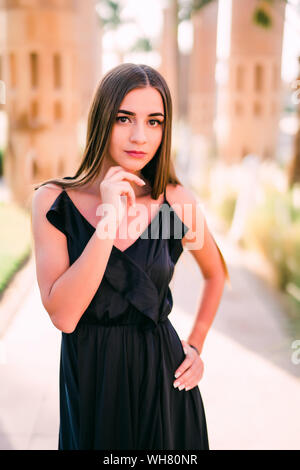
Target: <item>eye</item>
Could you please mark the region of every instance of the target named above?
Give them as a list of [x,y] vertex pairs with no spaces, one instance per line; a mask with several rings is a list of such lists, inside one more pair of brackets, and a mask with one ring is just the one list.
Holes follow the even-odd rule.
[[[151,123],[151,126],[149,127],[157,127],[157,125],[160,125],[162,125],[164,121],[160,121],[156,119],[150,119],[149,122],[152,123],[156,123],[158,124],[156,125],[152,125]],[[128,119],[130,121],[128,117],[126,116],[120,116],[116,118],[117,123],[118,122],[122,122],[123,123],[127,121],[119,121],[122,119],[126,119],[124,120]]]
[[[163,122],[160,121],[155,119],[151,119],[151,120],[148,121],[151,122],[155,122],[159,125],[162,125]],[[151,127],[158,127],[156,126],[152,126],[151,124]]]
[[[116,118],[116,121],[119,121],[121,119],[130,119],[128,117],[124,116],[120,116]],[[120,121],[123,122],[125,121]]]

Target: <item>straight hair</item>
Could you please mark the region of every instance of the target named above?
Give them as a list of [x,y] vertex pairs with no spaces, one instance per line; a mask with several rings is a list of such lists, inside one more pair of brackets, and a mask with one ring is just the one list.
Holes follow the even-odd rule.
[[82,186],[95,180],[99,173],[104,159],[107,154],[112,130],[120,105],[127,93],[131,90],[152,87],[156,89],[161,95],[164,107],[165,119],[161,144],[152,159],[141,171],[142,176],[151,184],[151,199],[158,199],[159,195],[165,190],[168,183],[176,185],[181,183],[177,178],[171,156],[172,110],[172,101],[169,88],[163,76],[156,70],[150,66],[142,64],[124,63],[113,68],[105,74],[97,88],[88,114],[87,133],[85,147],[80,165],[74,176],[67,179],[59,178],[49,179],[36,186],[34,190],[49,183],[55,184],[63,188],[73,188]]

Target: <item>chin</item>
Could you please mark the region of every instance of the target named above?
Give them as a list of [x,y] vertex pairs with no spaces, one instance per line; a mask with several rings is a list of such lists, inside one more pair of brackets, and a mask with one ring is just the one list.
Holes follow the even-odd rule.
[[127,162],[120,163],[118,164],[125,168],[129,170],[128,171],[132,170],[136,170],[144,167],[146,165],[143,163],[138,161],[134,161],[134,160],[130,162],[127,161]]

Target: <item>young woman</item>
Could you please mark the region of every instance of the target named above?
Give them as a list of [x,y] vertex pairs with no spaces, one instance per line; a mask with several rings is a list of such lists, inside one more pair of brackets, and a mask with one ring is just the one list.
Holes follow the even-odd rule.
[[[125,63],[114,68],[105,75],[96,91],[89,113],[86,146],[80,166],[75,176],[49,180],[38,186],[32,202],[32,225],[35,248],[37,278],[43,304],[56,328],[62,331],[60,370],[60,414],[59,449],[92,449],[197,450],[209,448],[204,408],[198,386],[203,373],[201,354],[204,340],[217,310],[228,273],[225,262],[202,216],[199,224],[199,209],[195,197],[177,180],[170,157],[172,110],[171,96],[164,78],[150,66]],[[199,312],[188,340],[181,341],[168,317],[172,308],[172,296],[169,286],[176,263],[185,245],[191,247],[191,252],[202,271],[206,285]]]

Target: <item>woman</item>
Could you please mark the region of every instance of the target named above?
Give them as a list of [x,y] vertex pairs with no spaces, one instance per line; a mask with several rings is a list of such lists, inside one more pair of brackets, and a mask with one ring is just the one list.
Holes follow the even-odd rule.
[[[204,340],[217,309],[228,272],[223,258],[203,219],[204,233],[196,226],[199,209],[193,196],[176,178],[170,158],[172,107],[169,89],[163,77],[150,66],[125,63],[114,68],[105,75],[96,91],[88,117],[87,140],[82,162],[75,176],[46,181],[38,187],[32,201],[32,223],[35,248],[37,277],[43,303],[53,323],[62,333],[60,372],[60,416],[59,449],[127,449],[196,450],[209,448],[204,408],[198,385],[203,373],[203,363],[200,356]],[[201,269],[207,284],[198,317],[188,341],[180,340],[168,317],[172,307],[172,297],[169,285],[176,264],[190,233],[194,233],[191,252]],[[185,205],[190,207],[189,215],[180,210]],[[137,206],[141,208],[140,215],[135,211]]]

